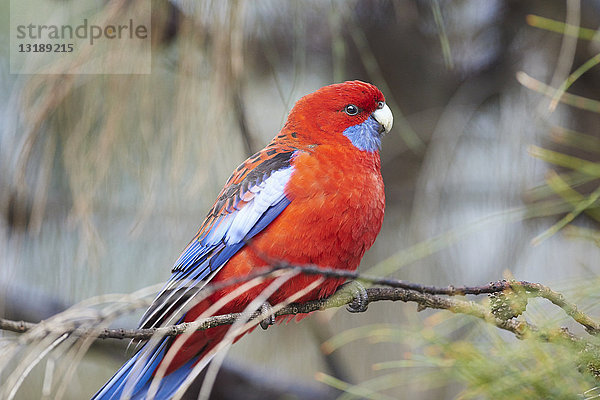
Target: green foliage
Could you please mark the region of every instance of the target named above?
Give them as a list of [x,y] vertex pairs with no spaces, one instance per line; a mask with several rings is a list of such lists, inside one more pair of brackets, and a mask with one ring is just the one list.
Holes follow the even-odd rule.
[[386,398],[391,393],[399,393],[408,385],[417,385],[425,392],[452,382],[461,384],[462,388],[455,397],[461,399],[581,399],[583,393],[596,385],[597,381],[588,368],[589,364],[598,360],[597,355],[590,351],[580,351],[578,345],[568,340],[559,340],[551,343],[535,339],[519,340],[501,333],[493,327],[479,320],[463,316],[451,316],[445,312],[439,312],[428,318],[426,322],[429,326],[423,330],[404,328],[391,325],[380,325],[364,326],[341,333],[326,342],[323,348],[328,352],[352,344],[356,341],[366,340],[372,343],[409,343],[412,351],[404,353],[404,358],[399,360],[388,360],[372,365],[372,369],[381,373],[378,377],[357,385],[351,385],[323,374],[317,377],[322,381],[347,392],[339,398],[349,399],[362,397],[372,399]]

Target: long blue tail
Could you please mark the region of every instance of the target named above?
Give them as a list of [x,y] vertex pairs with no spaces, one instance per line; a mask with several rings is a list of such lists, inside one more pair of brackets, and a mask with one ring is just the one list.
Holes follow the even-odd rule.
[[[145,399],[153,378],[153,373],[165,355],[168,348],[169,338],[164,338],[160,343],[154,346],[154,348],[148,348],[149,344],[144,345],[128,362],[124,364],[110,380],[95,394],[92,400],[114,400],[123,399],[140,400]],[[190,373],[198,357],[197,356],[166,376],[162,378],[159,389],[154,398],[156,400],[163,400],[170,399]]]

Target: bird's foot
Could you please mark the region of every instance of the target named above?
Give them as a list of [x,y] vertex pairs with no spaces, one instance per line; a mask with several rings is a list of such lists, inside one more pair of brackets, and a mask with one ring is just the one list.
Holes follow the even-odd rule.
[[263,315],[267,315],[267,317],[260,322],[260,325],[263,330],[265,330],[270,326],[275,324],[275,315],[274,315],[272,307],[269,302],[264,302],[260,308],[260,310]]
[[349,312],[354,313],[358,313],[367,311],[369,300],[367,291],[361,283],[357,281],[350,281],[343,284],[338,290],[339,291],[343,290],[348,292],[352,294],[354,298],[352,302],[348,304],[346,308]]

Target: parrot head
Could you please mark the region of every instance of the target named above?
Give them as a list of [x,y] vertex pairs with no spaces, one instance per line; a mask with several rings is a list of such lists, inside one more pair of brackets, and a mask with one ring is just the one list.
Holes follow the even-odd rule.
[[314,144],[343,144],[349,142],[359,150],[372,152],[380,149],[382,135],[390,131],[393,124],[393,116],[381,91],[371,84],[360,81],[349,81],[342,83],[326,86],[300,99],[289,114],[286,126],[297,132],[299,139],[309,141]]

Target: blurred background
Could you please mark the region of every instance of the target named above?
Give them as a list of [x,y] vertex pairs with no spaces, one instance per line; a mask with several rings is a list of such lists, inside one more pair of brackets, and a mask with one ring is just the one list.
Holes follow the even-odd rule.
[[[386,193],[386,217],[378,240],[362,261],[361,272],[433,285],[480,285],[506,277],[539,282],[559,291],[593,317],[600,318],[599,180],[600,176],[600,0],[334,0],[176,1],[152,0],[152,74],[146,75],[11,75],[8,69],[8,36],[0,38],[0,317],[37,322],[90,297],[112,293],[129,293],[168,280],[171,265],[197,229],[232,169],[276,135],[292,106],[303,95],[334,82],[357,79],[374,83],[383,91],[395,117],[394,129],[385,139],[381,153]],[[249,385],[243,395],[213,391],[213,398],[292,398],[452,399],[457,398],[579,398],[595,385],[593,378],[579,371],[576,354],[545,344],[526,343],[466,316],[432,311],[417,313],[415,304],[376,303],[365,314],[351,315],[343,310],[318,313],[298,324],[280,325],[247,336],[229,351],[227,370]],[[89,398],[130,355],[124,342],[106,340],[79,354],[57,348],[40,361],[14,394],[17,399]],[[0,380],[14,382],[40,347],[5,332],[0,340],[13,357],[4,361]],[[564,313],[541,301],[530,303],[524,318],[536,324],[570,325]],[[132,7],[135,1],[104,1],[97,17],[108,22],[119,8]],[[114,327],[134,327],[142,310],[113,321]],[[0,23],[8,27],[9,3],[1,3]],[[70,7],[73,1],[56,1],[57,10]]]

